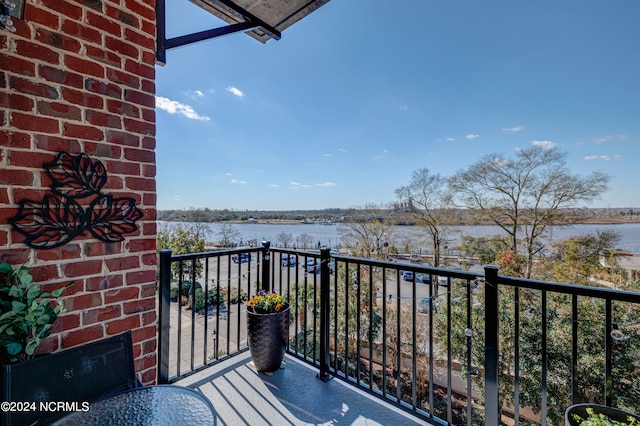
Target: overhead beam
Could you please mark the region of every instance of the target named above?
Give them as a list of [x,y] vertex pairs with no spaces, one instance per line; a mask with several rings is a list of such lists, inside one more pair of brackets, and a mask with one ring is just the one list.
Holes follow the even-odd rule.
[[281,33],[277,30],[256,17],[247,11],[227,0],[217,0],[217,1],[236,14],[241,16],[246,21],[212,29],[166,39],[166,8],[165,0],[156,0],[156,62],[161,65],[166,64],[166,51],[169,49],[238,32],[251,30],[259,28],[271,38],[278,40],[281,38]]

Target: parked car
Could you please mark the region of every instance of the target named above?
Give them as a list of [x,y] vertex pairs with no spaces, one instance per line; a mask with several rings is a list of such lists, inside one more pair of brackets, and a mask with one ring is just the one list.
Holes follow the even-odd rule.
[[248,253],[242,253],[239,255],[233,255],[232,258],[233,262],[237,264],[238,263],[245,263],[249,262],[250,258],[250,254]]
[[417,275],[416,278],[416,283],[430,284],[431,280],[431,278],[429,274],[426,274],[422,275]]
[[297,264],[297,256],[295,255],[288,255],[290,256],[286,256],[282,257],[281,263],[282,267],[295,267]]
[[308,272],[315,272],[316,268],[316,260],[314,259],[308,259],[305,266],[305,270]]
[[413,279],[413,272],[411,271],[402,271],[401,275],[402,275],[403,280],[408,281],[412,281]]
[[430,297],[424,297],[419,300],[418,307],[418,311],[424,313],[428,313],[431,309],[436,310],[437,304],[437,299]]
[[440,276],[438,278],[438,285],[441,286],[445,286],[445,287],[449,285],[448,277]]

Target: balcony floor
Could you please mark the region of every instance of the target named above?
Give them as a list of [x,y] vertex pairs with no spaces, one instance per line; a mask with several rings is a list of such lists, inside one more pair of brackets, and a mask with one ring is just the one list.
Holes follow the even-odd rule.
[[425,423],[395,407],[371,396],[337,379],[324,383],[316,378],[317,370],[292,357],[285,356],[284,368],[269,375],[257,372],[251,363],[250,353],[246,352],[176,382],[173,384],[192,388],[202,393],[211,401],[216,413],[216,425],[221,426],[252,425],[336,425],[340,424],[361,426],[368,425],[417,425]]

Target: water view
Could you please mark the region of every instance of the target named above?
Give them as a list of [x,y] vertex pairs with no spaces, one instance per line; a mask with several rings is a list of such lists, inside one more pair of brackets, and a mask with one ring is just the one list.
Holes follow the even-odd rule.
[[[340,228],[347,225],[334,224],[330,225],[314,224],[262,224],[249,223],[232,225],[240,232],[242,241],[246,243],[251,240],[259,241],[271,241],[273,246],[278,246],[278,235],[282,233],[292,234],[292,245],[300,246],[299,239],[300,235],[307,234],[313,238],[313,246],[326,246],[330,248],[340,247],[341,243]],[[628,223],[624,224],[607,225],[583,224],[555,227],[550,238],[557,240],[576,235],[594,234],[598,231],[613,231],[620,235],[617,249],[627,252],[640,253],[640,223]],[[457,247],[463,235],[470,235],[475,237],[490,236],[504,233],[498,226],[454,226],[450,235],[451,240],[448,245],[450,248]],[[398,226],[393,229],[393,236],[400,245],[404,240],[419,241],[425,241],[424,246],[420,250],[424,252],[428,251],[427,240],[422,229],[418,227]],[[216,240],[220,224],[209,224],[211,231],[210,240]]]

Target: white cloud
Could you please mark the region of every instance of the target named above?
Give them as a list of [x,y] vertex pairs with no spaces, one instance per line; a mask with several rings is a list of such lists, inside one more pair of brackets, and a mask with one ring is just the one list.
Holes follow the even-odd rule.
[[402,105],[400,105],[400,110],[405,111],[409,109],[408,105],[404,104]]
[[195,96],[200,97],[204,97],[203,91],[202,93],[200,90],[195,90],[194,93]]
[[322,183],[316,183],[315,186],[322,187],[331,187],[336,186],[336,183],[332,182],[326,182]]
[[299,182],[293,181],[291,181],[290,184],[292,188],[292,189],[309,188],[312,186],[308,184],[303,184]]
[[184,116],[190,119],[204,121],[208,121],[211,119],[207,116],[198,114],[191,106],[159,96],[156,96],[156,107],[165,111],[171,114],[179,114]]
[[617,135],[609,135],[602,137],[598,138],[594,138],[593,141],[598,144],[606,142],[615,139],[625,141],[629,139],[629,135],[627,134],[619,134]]
[[381,154],[376,155],[373,159],[376,160],[381,160],[386,158],[389,151],[386,149],[384,149]]
[[522,126],[514,126],[516,127],[507,128],[503,128],[502,131],[505,132],[509,133],[518,132],[522,130],[523,130],[524,127]]
[[243,180],[231,179],[231,183],[238,184],[247,184],[248,182]]
[[340,147],[339,152],[346,153],[350,152],[346,149],[342,148],[341,148]]
[[608,155],[595,155],[585,156],[583,159],[586,161],[591,161],[599,159],[604,161],[617,160],[619,160],[618,161],[623,159],[622,155],[617,154],[612,157]]
[[450,137],[446,138],[446,141],[448,141],[452,142],[456,140],[457,139],[453,137]]
[[245,96],[245,94],[239,89],[233,86],[229,86],[231,87],[227,87],[226,90],[235,95],[241,98]]
[[551,149],[556,147],[558,145],[557,144],[551,141],[546,140],[544,141],[534,140],[533,142],[532,140],[532,145],[540,147],[544,149]]
[[226,176],[233,176],[233,174],[229,172],[228,173],[227,171]]
[[469,135],[465,136],[466,139],[471,140],[478,138],[480,136],[477,134],[467,134]]
[[280,186],[277,184],[269,184],[268,186],[272,188],[277,188]]
[[325,157],[332,157],[333,155],[334,154],[326,153],[322,155]]

